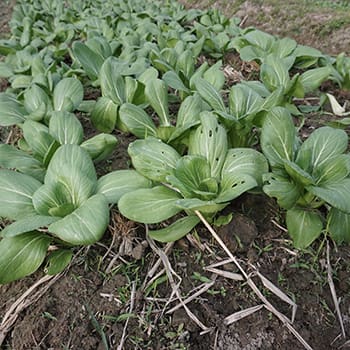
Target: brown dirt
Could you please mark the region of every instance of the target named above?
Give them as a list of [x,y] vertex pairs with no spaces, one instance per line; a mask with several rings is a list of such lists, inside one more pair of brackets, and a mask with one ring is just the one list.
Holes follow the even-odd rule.
[[[126,317],[131,316],[126,330],[127,335],[123,349],[189,349],[244,350],[269,349],[298,350],[304,348],[279,320],[267,310],[263,309],[229,326],[224,325],[223,319],[233,313],[261,303],[246,283],[217,277],[212,288],[187,305],[191,310],[207,327],[214,327],[211,332],[201,335],[199,329],[182,308],[170,314],[163,311],[177,304],[175,300],[167,306],[171,291],[169,283],[160,281],[158,285],[144,288],[147,273],[158,258],[146,243],[144,228],[129,222],[113,212],[110,228],[101,242],[78,252],[71,266],[46,292],[43,296],[21,312],[7,335],[3,348],[16,350],[33,349],[75,349],[94,350],[117,349],[121,341]],[[327,281],[326,252],[320,240],[304,252],[297,252],[292,246],[287,233],[276,223],[283,224],[283,218],[274,201],[265,197],[246,194],[224,211],[235,215],[230,225],[218,229],[220,236],[249,272],[253,272],[248,263],[254,266],[296,302],[298,308],[293,326],[315,350],[339,349],[348,339],[339,338],[340,328]],[[173,268],[182,279],[181,292],[184,297],[208,278],[216,277],[202,268],[226,256],[205,229],[199,227],[200,243],[194,238],[179,240],[168,254]],[[345,246],[337,247],[331,246],[331,261],[334,281],[346,331],[350,330],[350,248]],[[39,272],[22,280],[0,287],[0,315],[2,318],[13,302],[38,280],[42,277],[43,273]],[[131,139],[128,135],[117,134],[120,141],[118,148],[108,161],[99,166],[100,172],[129,167],[126,148]],[[292,309],[260,284],[258,278],[253,279],[277,309],[289,317]],[[306,118],[305,133],[320,125],[320,116],[314,114],[314,119]],[[350,100],[349,96],[335,89],[335,95],[343,98],[342,102]],[[86,132],[93,132],[89,121],[82,117]],[[231,272],[238,272],[234,264],[225,264],[224,269]],[[10,13],[2,1],[0,5],[0,13]],[[334,41],[322,45],[335,46]],[[131,310],[131,295],[135,304]],[[349,343],[341,348],[350,349]],[[136,293],[132,293],[134,283]]]
[[[332,55],[336,55],[343,51],[350,55],[350,26],[349,5],[343,8],[339,7],[333,7],[328,4],[319,4],[314,0],[307,1],[295,0],[288,1],[288,3],[276,0],[234,0],[230,1],[224,0],[179,0],[189,7],[210,8],[218,8],[229,17],[233,16],[243,20],[242,27],[245,28],[251,26],[258,28],[271,34],[283,37],[287,36],[295,39],[298,43],[311,46],[319,49],[323,52]],[[342,1],[330,0],[328,2],[338,3]]]

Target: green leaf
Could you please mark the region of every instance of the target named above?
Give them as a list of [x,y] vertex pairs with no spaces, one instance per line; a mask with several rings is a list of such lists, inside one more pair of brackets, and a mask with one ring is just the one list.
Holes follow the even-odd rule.
[[17,99],[15,96],[5,93],[0,93],[0,108],[1,112],[0,117],[0,126],[9,126],[17,124],[20,124],[24,122],[26,118],[26,112],[23,106]]
[[332,66],[325,66],[327,67],[322,67],[311,69],[308,70],[301,75],[301,84],[303,85],[305,93],[308,93],[316,90],[322,83],[323,82],[329,78],[331,73],[332,73]]
[[176,126],[177,128],[183,126],[198,122],[200,121],[199,114],[203,111],[202,100],[199,95],[195,93],[194,95],[186,97],[186,98],[181,104],[177,115]]
[[85,141],[80,145],[90,156],[94,161],[96,163],[105,159],[112,154],[116,147],[118,143],[118,139],[113,135],[101,133]]
[[199,114],[203,111],[202,100],[198,94],[191,95],[193,96],[188,96],[182,103],[179,109],[176,122],[176,127],[167,142],[170,143],[178,138],[182,138],[187,136],[190,132],[192,128],[200,123],[200,119]]
[[23,125],[23,134],[26,141],[30,148],[34,154],[36,156],[42,161],[44,160],[45,156],[53,143],[55,142],[54,138],[49,134],[49,129],[44,125],[38,122],[30,120],[26,120]]
[[247,148],[237,148],[233,149],[229,149],[226,156],[222,169],[221,176],[223,178],[229,174],[246,174],[252,176],[260,186],[262,183],[262,175],[268,172],[268,164],[266,158],[262,154],[257,151],[253,149]]
[[86,41],[86,45],[92,50],[97,53],[102,57],[105,59],[112,55],[111,47],[106,37],[102,36],[98,35],[100,36],[95,36],[91,38],[90,38]]
[[197,191],[201,191],[206,194],[212,196],[216,195],[217,187],[215,192],[211,194],[211,190],[205,185],[204,181],[211,177],[210,172],[210,167],[207,161],[204,157],[192,155],[188,155],[181,158],[177,163],[176,168],[174,172],[174,176],[168,175],[167,180],[172,186],[176,188],[181,192],[184,197],[196,196],[193,194]]
[[82,84],[78,79],[74,78],[64,78],[57,84],[54,90],[53,95],[53,101],[54,109],[57,111],[61,110],[70,112],[78,108],[82,101],[84,96],[84,92]]
[[185,50],[179,55],[177,60],[176,63],[176,71],[181,71],[184,75],[184,76],[188,78],[192,76],[195,68],[195,61],[192,53],[191,50]]
[[37,180],[27,175],[10,170],[4,169],[0,169],[0,217],[6,218],[12,220],[20,219],[26,216],[30,216],[36,214],[32,202],[32,198],[34,193],[42,184]]
[[[12,69],[11,65],[4,62],[0,62],[0,76],[1,78],[5,78],[7,79],[13,76],[14,74],[13,70]],[[0,48],[0,54],[1,52],[1,46]]]
[[114,57],[109,57],[103,64],[101,68],[100,75],[100,79],[102,95],[108,98],[113,101],[116,105],[120,105],[126,101],[125,92],[125,83],[123,78],[121,74],[121,67],[120,63],[118,59]]
[[70,214],[48,226],[48,230],[64,241],[74,245],[87,245],[92,244],[101,239],[109,223],[109,211],[107,199],[103,194],[96,194],[87,200],[77,209]]
[[96,80],[98,78],[101,67],[104,62],[103,57],[92,50],[86,45],[80,42],[74,42],[72,46],[73,53],[76,58],[82,66],[84,70],[88,76],[92,81]]
[[137,140],[129,145],[128,152],[132,160],[132,163],[136,170],[144,176],[152,180],[160,182],[165,181],[167,175],[172,174],[180,157],[177,151],[170,146],[155,138],[150,137],[144,140]]
[[53,140],[49,146],[46,153],[45,154],[43,158],[43,164],[46,168],[48,166],[49,162],[50,162],[52,157],[56,151],[60,146],[60,145],[57,141]]
[[214,64],[208,69],[203,73],[203,79],[210,83],[217,91],[220,91],[223,87],[225,83],[225,77],[224,73],[221,69],[222,65],[222,61],[220,60]]
[[288,69],[289,68],[286,64],[284,60],[277,57],[273,55],[269,55],[267,59],[262,65],[260,71],[260,79],[270,91],[275,91],[278,87],[282,86],[286,92],[290,79]]
[[307,189],[311,193],[332,206],[346,213],[350,213],[350,178],[347,178],[335,183],[324,184],[321,186],[315,187],[317,186],[308,186]]
[[343,153],[346,151],[348,144],[348,137],[345,131],[326,126],[318,129],[311,133],[307,140],[301,145],[295,162],[305,170],[311,173],[317,171],[317,168],[321,166],[330,159]]
[[263,102],[264,102],[261,96],[251,88],[245,85],[241,84],[237,84],[231,88],[229,97],[230,113],[234,115],[238,119],[243,118],[250,115],[254,115],[262,109]]
[[163,186],[158,186],[151,189],[141,189],[128,193],[121,197],[118,203],[119,211],[126,217],[131,220],[148,224],[158,223],[175,215],[182,210],[175,205],[175,204],[180,197],[177,193]]
[[0,284],[4,284],[24,277],[36,271],[45,259],[46,253],[51,240],[51,238],[43,233],[35,232],[29,232],[15,237],[5,238],[0,241]]
[[31,176],[41,181],[43,180],[46,171],[43,167],[42,163],[27,153],[11,145],[5,144],[0,144],[0,167],[10,169],[15,169],[23,173]]
[[64,217],[68,215],[74,211],[75,209],[74,205],[71,203],[65,203],[55,207],[53,207],[48,210],[49,215],[51,215],[57,217]]
[[34,207],[37,213],[43,216],[58,216],[62,217],[73,211],[75,207],[72,203],[71,195],[69,191],[62,183],[56,182],[53,182],[42,185],[33,195],[33,199],[32,199]]
[[220,188],[220,192],[218,196],[215,200],[215,202],[220,203],[227,202],[236,198],[245,192],[257,186],[258,184],[255,178],[248,174],[240,173],[226,173],[221,181]]
[[127,127],[130,132],[139,138],[146,138],[150,136],[157,136],[157,131],[156,127],[151,118],[141,107],[129,103],[125,103],[120,107],[119,114],[120,119],[125,126]]
[[326,184],[338,182],[342,180],[349,175],[350,171],[350,154],[342,154],[337,156],[336,156],[325,161],[315,169],[314,173],[314,177],[315,177],[317,181],[317,185],[322,186]]
[[283,38],[281,39],[277,39],[274,43],[272,47],[272,50],[274,54],[281,58],[286,57],[293,55],[293,51],[295,50],[297,46],[297,42],[294,40],[290,38]]
[[173,71],[169,71],[165,73],[162,78],[167,85],[172,88],[179,91],[189,92],[190,90],[186,87],[181,79],[178,74]]
[[98,181],[96,193],[100,193],[104,195],[107,199],[108,203],[118,203],[119,199],[125,194],[142,188],[149,188],[152,186],[152,182],[144,177],[134,170],[118,170],[109,173],[101,177]]
[[350,215],[343,212],[335,208],[331,208],[328,214],[327,218],[328,230],[332,239],[333,239],[339,244],[344,243],[342,242],[350,243]]
[[159,117],[160,118],[160,122],[162,126],[170,126],[169,116],[168,101],[168,94],[167,87],[164,81],[157,79],[152,79],[146,83],[145,90],[145,95],[148,101]]
[[[43,109],[46,113],[47,108],[51,109],[50,103],[51,104],[49,97],[46,93],[42,88],[35,84],[34,83],[31,87],[24,92],[24,106],[26,110],[30,113],[37,111],[44,104],[45,108]],[[44,116],[43,114],[41,120]]]
[[34,215],[20,219],[7,226],[1,231],[0,236],[5,237],[12,237],[17,236],[26,232],[36,230],[43,227],[47,227],[50,224],[58,220],[59,218],[51,216]]
[[158,70],[153,67],[149,67],[138,77],[138,81],[142,83],[144,84],[142,85],[146,85],[146,83],[150,80],[159,78],[158,77]]
[[261,110],[263,110],[268,111],[274,107],[283,105],[285,99],[283,89],[283,87],[280,87],[278,88],[268,95],[266,97],[264,101],[263,99],[263,103],[261,106]]
[[214,215],[228,205],[226,204],[228,203],[217,203],[214,201],[210,201],[202,200],[198,198],[189,198],[185,199],[180,199],[176,201],[176,205],[177,207],[182,209],[183,210],[188,210],[193,211],[197,210],[204,214]]
[[214,111],[226,112],[226,109],[222,98],[220,94],[210,83],[205,80],[201,78],[196,78],[195,82],[194,82],[196,90],[197,90],[199,94],[210,106]]
[[188,154],[196,155],[200,155],[206,158],[209,163],[211,170],[211,177],[215,177],[219,179],[221,175],[221,170],[226,157],[227,147],[227,133],[223,126],[219,124],[215,115],[210,112],[203,112],[200,114],[201,124],[191,136],[189,142],[189,147]]
[[308,247],[314,240],[318,238],[322,231],[323,227],[322,220],[318,212],[309,211],[300,209],[292,209],[287,211],[286,218],[286,223],[288,231],[293,240],[293,243],[296,248],[301,249]]
[[45,178],[45,184],[62,184],[70,194],[72,202],[71,202],[75,207],[79,206],[84,202],[94,193],[97,182],[97,177],[93,163],[87,152],[77,145],[62,145],[56,152],[52,158],[47,170]]
[[61,145],[66,144],[80,144],[83,140],[84,135],[83,128],[80,122],[74,114],[66,111],[56,111],[52,113],[49,123],[49,132]]
[[73,251],[68,249],[58,249],[60,250],[53,251],[49,256],[47,260],[48,261],[47,266],[46,273],[49,275],[53,275],[57,274],[61,272],[68,266],[72,259],[73,255]]
[[296,163],[289,161],[285,160],[287,161],[284,161],[284,166],[286,171],[289,175],[295,182],[300,184],[303,186],[307,186],[315,184],[315,181],[312,176],[305,171],[296,164]]
[[29,88],[32,82],[32,76],[27,75],[17,74],[11,83],[11,87],[14,89],[24,89]]
[[108,98],[104,97],[100,97],[97,101],[91,114],[91,119],[93,124],[98,130],[103,132],[110,133],[114,130],[116,124],[118,112],[118,106],[113,101]]
[[302,194],[302,186],[293,182],[288,178],[271,173],[269,173],[262,177],[266,183],[263,187],[263,191],[269,196],[277,199],[278,205],[285,209],[289,209],[293,208],[298,200]]
[[272,35],[257,29],[255,29],[250,31],[244,35],[244,39],[248,41],[249,43],[262,49],[267,52],[270,51],[271,48],[275,41],[275,39]]
[[275,107],[266,115],[261,132],[261,147],[264,154],[272,167],[283,167],[284,160],[293,161],[294,147],[296,140],[296,131],[290,113],[285,109],[281,107]]
[[215,218],[213,222],[213,225],[217,227],[219,227],[227,225],[231,222],[233,217],[233,213],[231,213],[227,215],[221,215]]
[[132,103],[136,105],[145,104],[145,97],[144,93],[145,85],[141,84],[135,79],[129,76],[125,76],[125,88],[126,102]]
[[180,239],[189,233],[200,221],[197,216],[188,216],[178,220],[172,224],[163,229],[156,230],[152,230],[148,231],[149,236],[153,239],[160,242],[172,242],[176,241]]

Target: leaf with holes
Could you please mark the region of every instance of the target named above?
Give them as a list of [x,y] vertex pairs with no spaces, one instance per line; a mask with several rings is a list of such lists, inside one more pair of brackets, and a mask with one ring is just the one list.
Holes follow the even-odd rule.
[[223,126],[219,124],[215,115],[210,112],[201,112],[200,117],[201,123],[194,133],[190,136],[188,153],[192,155],[199,155],[204,157],[208,161],[211,171],[211,177],[220,178],[222,166],[225,160],[227,149],[227,133]]
[[275,107],[266,115],[261,132],[261,147],[264,154],[272,167],[284,167],[284,160],[292,161],[294,157],[294,153],[296,141],[296,131],[290,114],[287,109],[280,107]]

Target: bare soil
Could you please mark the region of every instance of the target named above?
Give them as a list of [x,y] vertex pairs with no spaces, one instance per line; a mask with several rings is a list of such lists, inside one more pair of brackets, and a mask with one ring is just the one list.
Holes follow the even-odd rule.
[[[179,241],[169,250],[168,255],[172,267],[181,280],[180,291],[184,298],[190,294],[199,286],[211,280],[215,282],[212,287],[187,305],[190,310],[210,331],[204,334],[195,322],[190,319],[183,308],[167,313],[178,301],[171,299],[172,289],[163,272],[150,284],[148,275],[158,258],[147,242],[144,227],[128,221],[114,211],[111,219],[110,226],[101,243],[78,250],[69,268],[46,290],[35,298],[18,313],[14,323],[7,328],[0,328],[0,332],[7,333],[2,349],[74,349],[95,350],[116,349],[125,340],[121,349],[193,349],[240,350],[271,349],[296,350],[305,348],[288,329],[268,310],[264,308],[228,326],[224,322],[224,318],[236,312],[262,303],[244,281],[233,281],[206,271],[205,267],[227,257],[203,226],[198,229],[199,239],[193,235]],[[225,210],[226,214],[233,213],[233,219],[229,225],[217,229],[221,238],[248,272],[254,274],[254,266],[267,278],[287,294],[298,306],[293,326],[305,341],[315,350],[350,349],[350,248],[346,246],[335,247],[330,242],[330,262],[347,338],[342,337],[327,278],[326,241],[319,240],[303,253],[294,249],[283,227],[283,215],[274,201],[263,195],[246,194]],[[3,318],[13,303],[45,274],[41,271],[20,281],[0,286],[0,317]],[[134,138],[117,133],[120,143],[116,151],[109,160],[99,166],[100,173],[130,166],[126,150],[128,144]],[[289,318],[292,314],[292,308],[262,285],[258,277],[252,277],[265,296],[281,312]],[[303,131],[305,135],[329,120],[329,116],[325,114],[308,114]],[[333,53],[343,45],[343,39],[330,36],[322,40],[320,47],[316,41],[307,43]],[[8,28],[3,24],[11,17],[9,7],[2,1],[0,6],[1,32]],[[329,84],[323,88],[331,90],[341,102],[350,101],[350,95]],[[81,116],[87,135],[95,132],[87,119]],[[237,268],[231,263],[221,267],[227,271],[237,273]],[[248,25],[261,24],[250,16]],[[5,143],[5,130],[0,130],[1,141]],[[245,1],[241,10],[250,7],[252,2]],[[305,38],[309,28],[299,27]],[[46,281],[30,294],[48,285]],[[269,27],[278,30],[272,21]]]

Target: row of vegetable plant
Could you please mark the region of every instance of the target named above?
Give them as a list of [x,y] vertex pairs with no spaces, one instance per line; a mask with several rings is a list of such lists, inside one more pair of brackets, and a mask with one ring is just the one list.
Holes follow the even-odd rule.
[[[222,209],[245,192],[262,193],[277,199],[278,204],[286,210],[286,225],[296,248],[305,248],[324,232],[338,242],[350,242],[350,156],[347,152],[348,137],[345,131],[327,126],[317,129],[305,141],[300,138],[293,117],[302,118],[303,106],[295,105],[295,99],[316,91],[324,81],[331,80],[344,89],[350,89],[350,58],[342,54],[334,58],[287,38],[281,39],[253,28],[241,28],[237,19],[228,19],[216,10],[188,10],[175,1],[103,0],[86,1],[18,0],[10,23],[11,38],[0,41],[0,53],[6,57],[0,63],[0,76],[8,80],[8,89],[0,94],[0,126],[5,127],[17,126],[22,135],[14,145],[0,144],[0,216],[5,224],[0,234],[0,283],[7,283],[33,273],[46,261],[47,273],[54,274],[64,269],[71,259],[74,246],[91,244],[101,239],[108,226],[110,209],[114,204],[127,219],[147,224],[167,223],[166,227],[149,230],[150,237],[162,242],[174,241],[188,234],[200,221],[195,212],[200,211],[208,221],[215,222]],[[116,170],[98,177],[95,164],[110,157],[119,141],[113,134],[117,130],[134,135],[138,139],[130,143],[128,151],[133,169]],[[238,82],[230,87],[223,71],[225,55],[237,52],[243,61],[255,61],[259,66],[259,80]],[[99,133],[92,137],[86,135],[82,122],[87,116]],[[336,125],[345,128],[349,120],[342,117]],[[86,99],[91,88],[97,93],[97,99]],[[328,99],[335,105],[334,97],[329,94]],[[321,95],[323,104],[328,98]],[[221,218],[221,223],[231,218]]]

